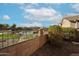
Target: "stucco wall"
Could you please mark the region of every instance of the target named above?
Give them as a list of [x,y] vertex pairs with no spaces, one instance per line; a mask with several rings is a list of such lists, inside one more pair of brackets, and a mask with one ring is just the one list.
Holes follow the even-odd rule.
[[26,41],[19,43],[15,45],[4,48],[0,50],[0,55],[6,55],[19,56],[29,56],[30,55],[38,49],[44,45],[47,41],[45,35],[39,37],[38,38]]
[[79,28],[79,22],[76,22],[75,24],[75,28]]
[[65,19],[62,21],[62,25],[60,26],[65,27],[68,28],[66,27],[71,27],[71,23],[66,19]]
[[75,24],[77,23],[71,23],[70,26],[71,24],[71,28],[75,28]]
[[79,22],[74,23],[69,21],[66,19],[65,19],[62,21],[62,25],[60,26],[67,28],[79,28]]

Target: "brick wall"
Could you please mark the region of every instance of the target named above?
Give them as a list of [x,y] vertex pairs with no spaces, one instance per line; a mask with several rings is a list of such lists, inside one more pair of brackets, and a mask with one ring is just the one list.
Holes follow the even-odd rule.
[[45,35],[41,36],[38,37],[38,38],[30,40],[25,41],[11,46],[4,48],[0,50],[0,55],[4,55],[2,56],[7,55],[11,56],[9,55],[16,56],[29,56],[30,55],[38,49],[44,45],[47,41]]

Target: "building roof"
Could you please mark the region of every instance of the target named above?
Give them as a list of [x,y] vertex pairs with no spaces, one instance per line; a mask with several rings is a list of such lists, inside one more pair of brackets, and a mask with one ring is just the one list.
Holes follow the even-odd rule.
[[75,15],[77,16],[67,16],[62,19],[66,19],[72,22],[74,22],[79,21],[79,15]]

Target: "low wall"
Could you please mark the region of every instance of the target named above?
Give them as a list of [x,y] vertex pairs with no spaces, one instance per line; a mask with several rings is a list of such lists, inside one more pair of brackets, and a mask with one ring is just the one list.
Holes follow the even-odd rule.
[[3,55],[7,55],[11,56],[9,55],[14,56],[29,56],[30,55],[38,49],[44,45],[47,41],[45,36],[40,36],[42,37],[39,37],[35,39],[25,41],[11,46],[4,48],[0,50],[0,56],[2,54]]

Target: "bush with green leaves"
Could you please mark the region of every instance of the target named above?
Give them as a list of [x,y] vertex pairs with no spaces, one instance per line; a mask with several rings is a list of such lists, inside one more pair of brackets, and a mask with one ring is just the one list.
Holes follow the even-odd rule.
[[48,29],[49,35],[48,33],[49,37],[49,40],[52,45],[60,47],[61,45],[62,47],[63,39],[63,35],[62,28],[60,26],[54,25],[55,26],[50,26]]
[[76,37],[77,31],[77,30],[73,28],[62,28],[62,30],[64,34],[64,38],[65,38],[72,41],[73,40],[75,40],[77,36]]
[[61,26],[55,25],[54,26],[50,26],[48,29],[49,35],[48,33],[49,37],[49,41],[51,44],[55,46],[59,46],[59,47],[63,45],[65,39],[66,40],[67,40],[71,42],[71,41],[75,41],[75,40],[77,36],[76,33],[77,35],[77,30],[73,28],[62,28]]

